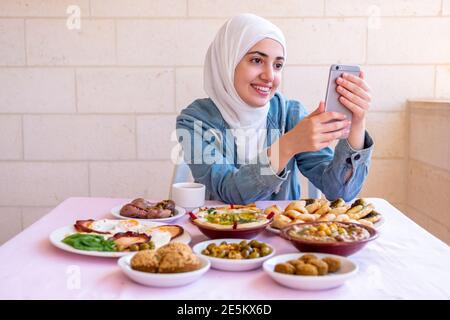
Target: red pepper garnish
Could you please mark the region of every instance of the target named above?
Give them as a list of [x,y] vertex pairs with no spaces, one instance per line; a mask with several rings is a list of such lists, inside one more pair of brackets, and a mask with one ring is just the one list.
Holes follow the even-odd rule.
[[188,213],[192,220],[198,219],[197,218],[197,217],[192,211]]
[[234,209],[234,204],[230,204],[230,209]]
[[237,229],[237,223],[236,220],[233,224],[233,230]]
[[268,220],[272,219],[275,214],[274,212],[270,212],[268,216],[267,215],[267,219],[270,219]]

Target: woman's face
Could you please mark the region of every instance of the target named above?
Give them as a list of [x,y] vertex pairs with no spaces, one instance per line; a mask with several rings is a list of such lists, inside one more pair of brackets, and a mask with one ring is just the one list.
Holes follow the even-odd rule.
[[284,51],[282,46],[279,42],[267,38],[260,41],[253,46],[242,59],[237,66],[235,70],[234,82],[234,86],[237,92],[243,101],[249,105],[255,107],[262,107],[273,97],[281,81],[281,73],[284,62]]

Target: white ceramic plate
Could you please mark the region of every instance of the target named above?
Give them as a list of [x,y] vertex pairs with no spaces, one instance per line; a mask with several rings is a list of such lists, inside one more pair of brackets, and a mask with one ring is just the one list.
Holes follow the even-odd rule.
[[277,229],[270,226],[272,225],[270,225],[265,229],[268,231],[279,235],[281,233],[280,229]]
[[136,220],[142,222],[148,221],[161,222],[167,222],[176,220],[182,217],[186,214],[186,210],[184,208],[177,206],[175,206],[175,215],[171,217],[166,218],[148,219],[142,219],[126,217],[119,214],[121,209],[125,204],[124,204],[113,207],[110,211],[111,213],[114,217],[121,219],[131,219]]
[[146,286],[161,287],[173,287],[186,285],[199,279],[202,275],[208,271],[211,265],[208,259],[201,255],[198,256],[203,266],[197,270],[188,272],[164,274],[162,273],[150,273],[134,270],[131,267],[130,261],[134,254],[129,254],[119,259],[118,264],[121,269],[129,278],[138,283]]
[[[90,251],[80,250],[73,247],[62,242],[63,239],[67,236],[77,232],[73,226],[73,225],[57,229],[51,233],[49,238],[51,243],[58,248],[66,251],[82,255],[101,257],[115,258],[124,256],[130,254],[130,252],[110,252]],[[185,229],[182,235],[172,240],[171,242],[181,242],[187,244],[191,241],[191,237],[189,233]],[[144,225],[151,227],[155,227],[159,226],[164,225],[163,223],[149,222],[140,222]]]
[[[385,223],[385,219],[384,216],[382,216],[379,221],[378,221],[374,224],[374,228],[377,229],[378,229]],[[280,229],[274,228],[270,225],[265,229],[268,231],[279,235],[281,233]]]
[[345,257],[330,254],[314,253],[310,253],[315,255],[319,258],[330,257],[338,258],[341,262],[341,268],[337,272],[328,274],[323,276],[312,276],[292,275],[280,273],[274,271],[275,265],[279,263],[283,263],[293,259],[297,259],[307,253],[295,253],[291,254],[285,254],[274,257],[264,262],[263,267],[264,271],[275,281],[284,286],[295,289],[304,290],[324,290],[334,288],[342,285],[349,279],[356,275],[359,269],[356,263]]
[[228,243],[239,243],[244,240],[248,242],[251,240],[245,239],[216,239],[202,242],[197,244],[193,247],[193,251],[197,254],[202,256],[208,259],[211,263],[211,267],[215,269],[223,270],[228,271],[244,271],[256,269],[261,267],[264,262],[274,256],[275,252],[275,248],[267,244],[272,250],[272,253],[264,257],[257,258],[251,259],[229,259],[212,257],[201,254],[202,250],[204,250],[209,244],[214,243],[217,245],[224,241]]

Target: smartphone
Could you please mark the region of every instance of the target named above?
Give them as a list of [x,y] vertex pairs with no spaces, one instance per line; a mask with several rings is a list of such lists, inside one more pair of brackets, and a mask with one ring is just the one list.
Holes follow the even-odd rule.
[[[357,65],[347,65],[333,64],[330,68],[327,88],[325,100],[325,112],[337,112],[345,114],[348,120],[352,120],[352,112],[342,104],[339,100],[340,94],[336,90],[337,85],[335,80],[344,73],[352,74],[359,77],[360,73],[360,67]],[[348,138],[343,136],[341,139]]]

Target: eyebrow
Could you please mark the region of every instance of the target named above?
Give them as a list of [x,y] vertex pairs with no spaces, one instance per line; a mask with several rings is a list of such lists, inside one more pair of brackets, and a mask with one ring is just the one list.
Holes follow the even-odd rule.
[[[258,51],[251,51],[253,52],[249,52],[245,55],[254,54],[258,54],[264,57],[268,57],[269,56],[265,53]],[[283,57],[279,56],[281,57],[276,57],[277,60],[285,60],[284,57]]]

